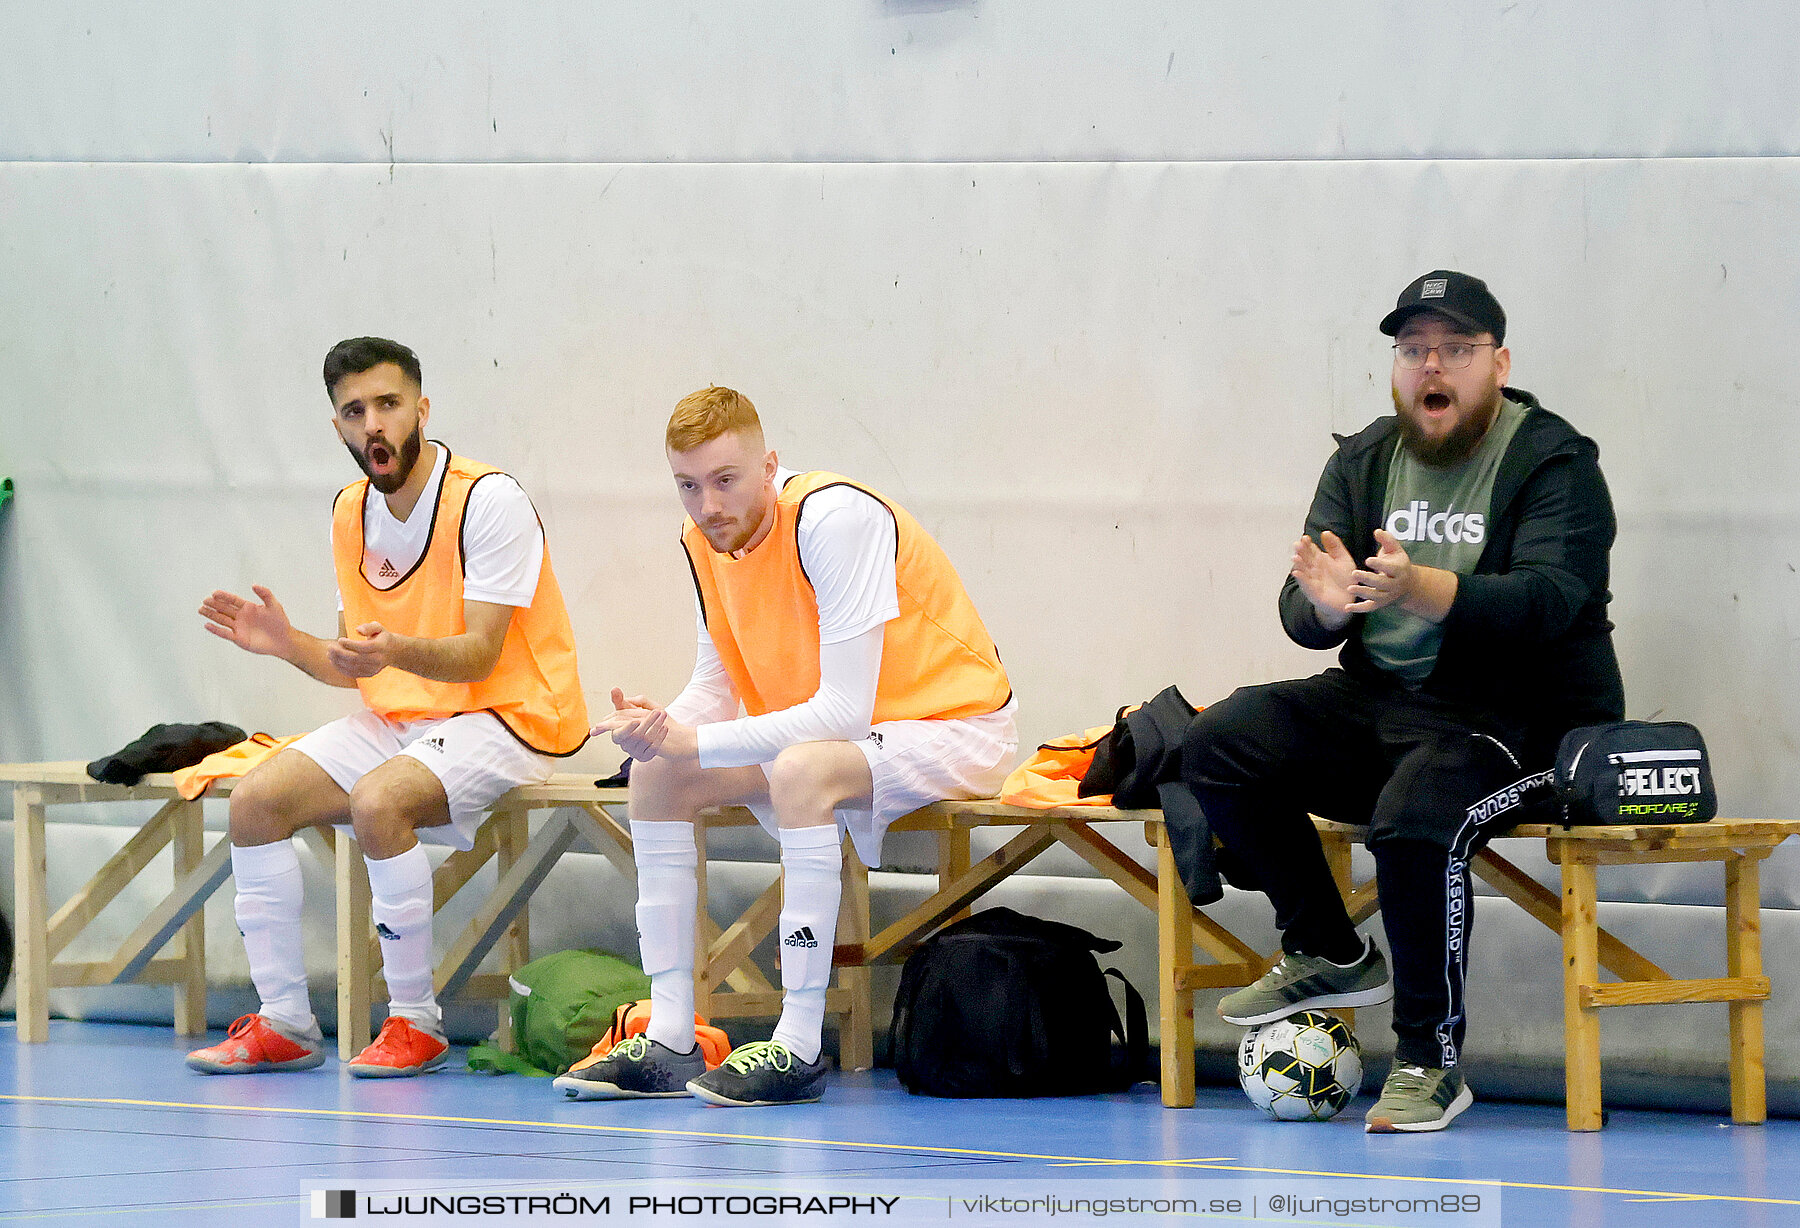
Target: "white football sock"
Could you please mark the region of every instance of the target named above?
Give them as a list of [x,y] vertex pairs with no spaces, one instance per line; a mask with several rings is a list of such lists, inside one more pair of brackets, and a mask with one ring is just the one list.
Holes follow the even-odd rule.
[[403,1016],[433,1034],[441,1031],[441,1015],[433,989],[433,944],[432,940],[433,892],[430,860],[421,845],[415,844],[411,850],[381,861],[365,857],[371,892],[371,915],[380,936],[384,976],[389,991],[389,1016]]
[[297,851],[291,839],[250,847],[231,846],[230,852],[236,889],[235,916],[244,941],[253,983],[260,997],[260,1013],[300,1034],[316,1034],[319,1029],[309,1001],[302,937],[303,881]]
[[635,910],[643,971],[651,978],[651,1016],[645,1033],[651,1040],[681,1054],[694,1048],[695,989],[694,983],[698,853],[692,821],[635,821],[630,822],[638,880],[638,899]]
[[778,930],[784,995],[781,1016],[771,1038],[808,1063],[819,1060],[826,994],[830,979],[841,893],[842,856],[836,823],[813,826],[780,830],[783,897]]

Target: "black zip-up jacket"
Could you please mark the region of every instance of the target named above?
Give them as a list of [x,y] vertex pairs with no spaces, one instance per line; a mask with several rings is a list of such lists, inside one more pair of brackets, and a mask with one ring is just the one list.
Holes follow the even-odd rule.
[[[1613,505],[1598,463],[1598,446],[1526,392],[1506,387],[1502,392],[1527,410],[1497,469],[1483,552],[1472,574],[1460,576],[1434,669],[1421,686],[1428,693],[1487,712],[1527,732],[1527,754],[1547,763],[1562,733],[1576,726],[1623,719],[1623,688],[1607,615],[1610,548],[1617,532]],[[1339,447],[1325,467],[1305,523],[1315,543],[1326,529],[1337,534],[1358,563],[1375,554],[1399,419],[1387,415],[1351,437],[1337,436]],[[1335,631],[1323,626],[1309,600],[1290,574],[1280,594],[1281,619],[1290,638],[1305,647],[1324,649],[1343,644],[1339,663],[1352,676],[1390,686],[1398,682],[1370,658],[1361,640],[1362,615]]]

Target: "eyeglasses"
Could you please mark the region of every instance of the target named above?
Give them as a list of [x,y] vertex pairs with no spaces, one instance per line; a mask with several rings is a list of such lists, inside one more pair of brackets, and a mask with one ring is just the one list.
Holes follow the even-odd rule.
[[1445,369],[1459,369],[1469,367],[1477,347],[1497,345],[1493,342],[1477,343],[1458,341],[1448,341],[1435,346],[1429,346],[1419,343],[1396,343],[1393,348],[1397,365],[1404,370],[1416,370],[1422,368],[1433,351],[1437,353],[1440,366]]

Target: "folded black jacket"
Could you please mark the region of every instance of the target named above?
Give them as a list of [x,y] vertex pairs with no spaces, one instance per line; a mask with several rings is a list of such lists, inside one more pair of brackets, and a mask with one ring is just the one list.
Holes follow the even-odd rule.
[[1161,809],[1168,840],[1191,902],[1199,907],[1219,900],[1223,894],[1221,875],[1240,888],[1253,886],[1241,867],[1216,847],[1209,825],[1192,790],[1181,778],[1181,755],[1185,734],[1197,711],[1176,687],[1170,685],[1147,703],[1118,715],[1113,732],[1096,748],[1095,757],[1077,790],[1081,797],[1112,793],[1114,806],[1123,809]]
[[247,735],[243,730],[222,722],[209,722],[202,724],[157,724],[121,750],[87,764],[87,774],[103,784],[136,785],[146,774],[170,772],[196,764],[209,755],[243,741]]

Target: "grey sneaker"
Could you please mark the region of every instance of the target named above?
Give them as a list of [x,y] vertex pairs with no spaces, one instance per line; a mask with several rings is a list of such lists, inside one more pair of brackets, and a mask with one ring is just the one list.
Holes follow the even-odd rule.
[[677,1053],[640,1033],[620,1042],[599,1062],[556,1078],[553,1086],[571,1100],[684,1097],[689,1095],[688,1082],[706,1071],[704,1054],[698,1044],[687,1054]]
[[1257,981],[1220,999],[1218,1013],[1226,1022],[1242,1026],[1254,1026],[1276,1021],[1309,1009],[1368,1006],[1390,1001],[1393,992],[1385,958],[1372,941],[1366,938],[1364,955],[1347,966],[1309,955],[1286,955]]
[[733,1050],[719,1067],[691,1081],[687,1087],[695,1096],[711,1104],[730,1107],[763,1106],[815,1102],[822,1097],[826,1067],[823,1057],[812,1063],[804,1062],[785,1046],[775,1041],[759,1041],[743,1045]]
[[1443,1069],[1427,1068],[1395,1061],[1386,1078],[1378,1102],[1365,1114],[1365,1130],[1370,1133],[1425,1132],[1441,1130],[1472,1104],[1473,1096],[1458,1068]]

